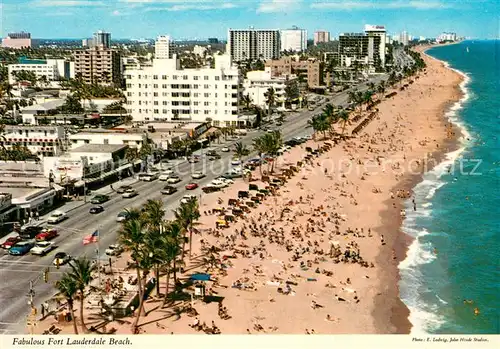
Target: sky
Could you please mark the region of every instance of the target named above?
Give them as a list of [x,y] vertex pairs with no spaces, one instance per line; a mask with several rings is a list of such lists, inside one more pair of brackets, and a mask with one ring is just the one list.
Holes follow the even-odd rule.
[[159,35],[169,35],[177,40],[192,39],[205,39],[211,36],[226,40],[228,28],[242,29],[251,26],[264,29],[286,29],[294,25],[307,30],[311,39],[315,30],[328,30],[334,38],[343,32],[362,32],[365,24],[385,25],[389,34],[397,34],[404,30],[414,36],[435,37],[444,31],[455,32],[460,36],[482,39],[498,38],[500,34],[500,0],[345,0],[163,0],[0,0],[0,34],[3,38],[9,32],[24,31],[31,32],[33,38],[73,38],[78,39],[92,37],[92,33],[98,30],[104,30],[112,33],[112,38],[119,39],[154,38]]

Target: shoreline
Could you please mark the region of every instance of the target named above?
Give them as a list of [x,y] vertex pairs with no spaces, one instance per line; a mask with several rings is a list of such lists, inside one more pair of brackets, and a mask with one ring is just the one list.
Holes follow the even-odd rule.
[[[376,302],[373,314],[380,333],[410,334],[414,326],[410,321],[410,310],[401,297],[400,290],[401,274],[398,266],[405,260],[410,246],[416,238],[406,233],[403,229],[404,220],[399,215],[395,217],[394,210],[391,206],[391,200],[385,200],[386,207],[381,214],[383,222],[381,228],[393,227],[398,231],[392,242],[395,253],[395,265],[388,263],[392,271],[382,267],[379,278],[381,283],[387,281],[396,283],[396,289],[392,293],[393,301],[388,303],[386,299]],[[453,87],[458,97],[452,100],[443,101],[443,104],[438,114],[444,128],[450,126],[453,137],[443,140],[439,150],[432,153],[431,158],[436,160],[433,165],[424,169],[418,174],[405,174],[402,180],[403,184],[393,187],[393,192],[399,189],[407,190],[414,196],[414,190],[424,179],[424,175],[446,160],[447,155],[460,149],[461,138],[465,136],[463,127],[455,122],[447,115],[456,105],[460,105],[468,99],[465,87],[469,80],[468,76],[459,70],[450,67],[449,63],[428,55],[426,51],[434,47],[445,46],[459,43],[450,43],[438,46],[434,45],[418,50],[423,56],[431,60],[441,63],[444,68],[454,72],[461,77],[460,82]],[[404,209],[405,205],[410,199],[406,199],[396,202],[397,211]],[[394,316],[390,317],[393,332],[387,331],[391,329],[387,323],[387,312],[392,312]],[[379,263],[388,259],[381,250],[377,259]]]

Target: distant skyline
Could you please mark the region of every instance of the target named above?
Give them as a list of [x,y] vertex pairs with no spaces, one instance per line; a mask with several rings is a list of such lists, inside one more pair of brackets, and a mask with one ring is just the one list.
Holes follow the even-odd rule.
[[26,31],[31,33],[33,38],[68,38],[77,39],[90,38],[96,30],[111,31],[113,39],[126,39],[153,38],[162,34],[169,35],[175,40],[192,39],[205,39],[211,36],[226,40],[228,28],[247,28],[286,29],[295,25],[308,31],[308,37],[312,38],[314,31],[319,30],[331,31],[331,37],[337,37],[342,32],[362,32],[365,24],[385,25],[389,34],[397,34],[403,31],[415,36],[435,37],[443,32],[455,32],[460,36],[487,39],[499,38],[500,34],[499,20],[500,6],[498,0],[427,0],[413,1],[389,0],[182,0],[0,0],[0,34],[3,38],[10,32]]

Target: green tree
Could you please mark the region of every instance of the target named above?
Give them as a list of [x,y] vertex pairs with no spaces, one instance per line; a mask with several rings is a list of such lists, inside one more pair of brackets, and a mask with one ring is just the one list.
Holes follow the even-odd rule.
[[314,132],[322,132],[324,136],[325,139],[326,137],[326,133],[330,128],[331,127],[330,120],[324,113],[323,114],[319,114],[314,116],[309,120],[308,121],[308,125],[313,128]]
[[71,315],[73,326],[74,333],[78,335],[78,331],[76,319],[74,312],[74,299],[78,290],[77,284],[74,278],[69,274],[65,273],[59,281],[57,281],[55,285],[61,296],[67,301],[68,309]]
[[277,100],[276,93],[276,92],[273,87],[270,87],[264,94],[264,95],[266,98],[266,102],[268,109],[268,116],[270,116],[271,115],[273,106],[276,104],[276,98]]
[[250,109],[250,105],[251,105],[253,101],[249,94],[246,94],[242,96],[242,101],[245,105],[245,107],[247,110]]
[[[185,203],[181,203],[177,210],[174,211],[175,218],[182,228],[184,232],[184,234],[189,233],[189,258],[191,258],[192,250],[192,239],[193,227],[196,222],[200,217],[199,206],[197,198],[192,198]],[[182,260],[184,260],[185,248],[185,240],[184,238],[182,249]]]
[[239,141],[235,143],[235,154],[241,163],[243,161],[242,158],[250,154],[250,150],[241,142]]
[[86,289],[90,284],[93,278],[93,274],[97,266],[85,257],[82,258],[74,259],[69,263],[71,270],[69,275],[74,281],[79,292],[80,306],[80,321],[83,334],[84,333],[88,333],[88,330],[85,324],[83,312],[84,310],[84,305],[85,293]]
[[80,101],[76,95],[69,95],[66,99],[64,104],[56,109],[58,113],[65,114],[79,114],[84,113],[84,109],[81,104]]

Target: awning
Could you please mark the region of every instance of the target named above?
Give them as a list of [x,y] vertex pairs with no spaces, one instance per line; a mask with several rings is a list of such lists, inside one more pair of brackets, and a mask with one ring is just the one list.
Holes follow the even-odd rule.
[[65,189],[65,188],[55,183],[51,184],[53,185],[53,189],[57,192],[64,191]]
[[196,281],[210,281],[210,274],[202,273],[195,273],[197,274],[192,274],[190,277],[191,280]]

